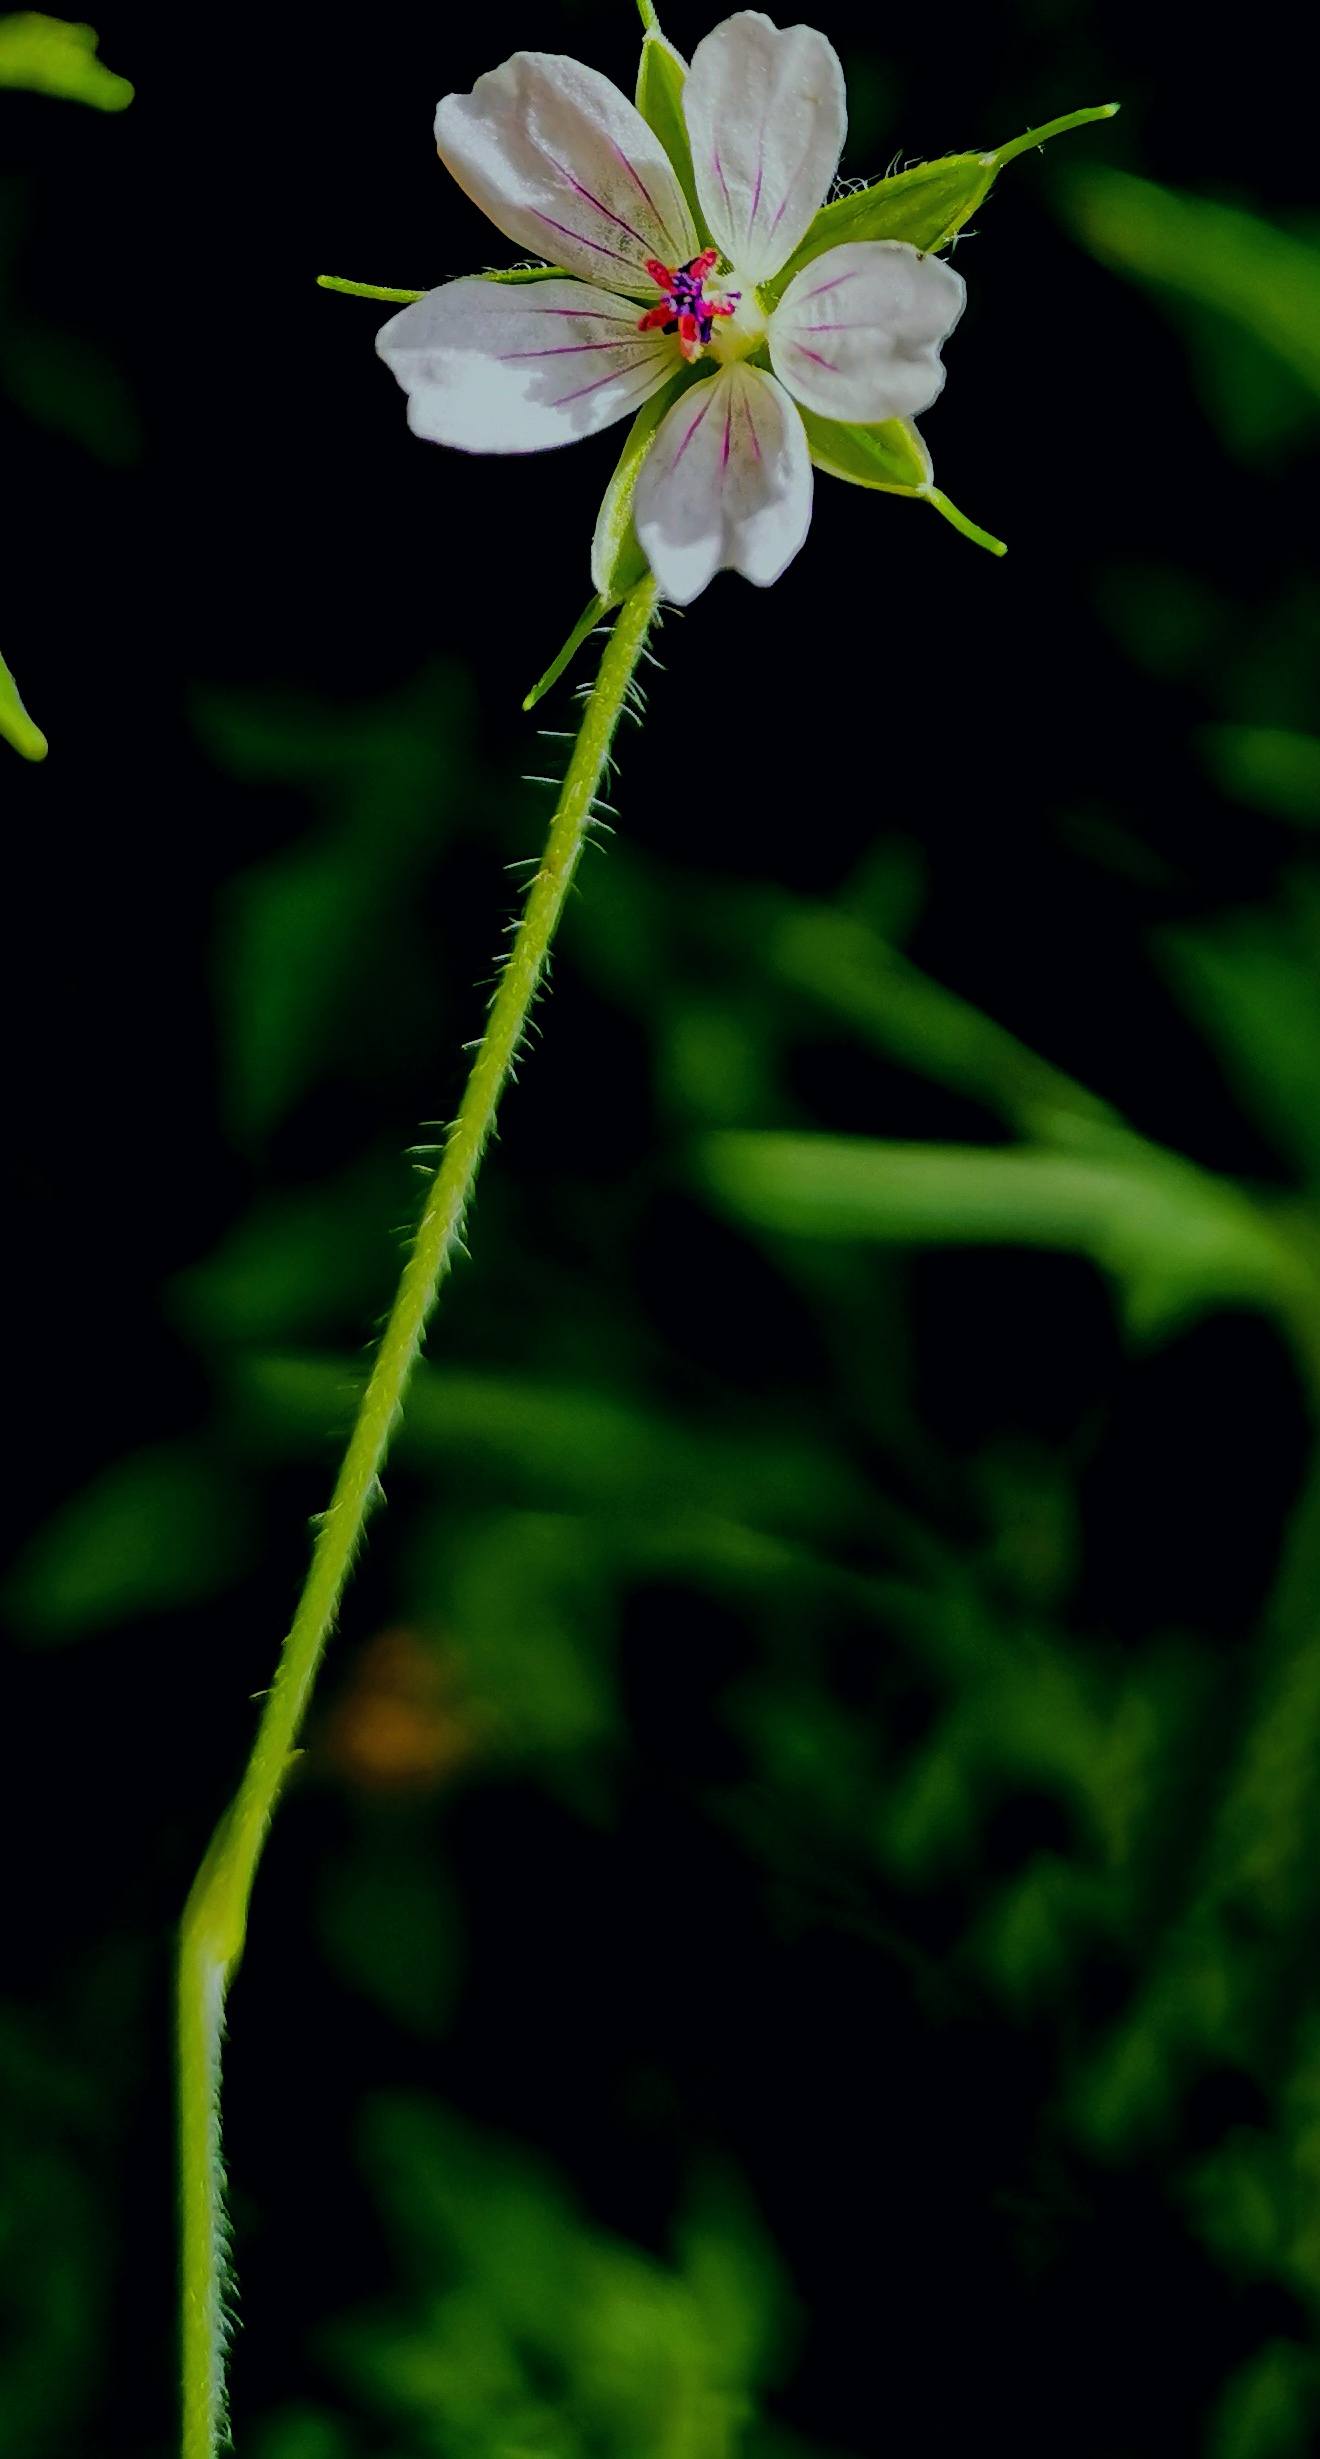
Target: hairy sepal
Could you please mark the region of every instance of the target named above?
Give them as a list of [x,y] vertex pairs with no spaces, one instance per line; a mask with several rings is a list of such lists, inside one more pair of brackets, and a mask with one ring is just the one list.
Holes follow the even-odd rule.
[[924,442],[912,421],[894,420],[870,426],[831,421],[797,404],[807,435],[813,464],[824,473],[871,490],[909,496],[928,503],[967,538],[998,557],[1006,552],[1003,542],[964,515],[933,482],[932,462]]
[[777,301],[794,275],[824,251],[847,242],[897,240],[929,253],[948,244],[984,200],[1004,164],[1054,135],[1114,115],[1117,104],[1085,108],[1038,127],[990,152],[956,154],[916,166],[836,198],[822,207],[796,251],[762,292],[767,304]]

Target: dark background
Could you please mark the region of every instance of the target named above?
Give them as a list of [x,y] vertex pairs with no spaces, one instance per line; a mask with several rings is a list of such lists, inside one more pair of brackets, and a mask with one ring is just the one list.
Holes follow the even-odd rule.
[[[619,835],[590,857],[395,1464],[259,1886],[232,2017],[226,2121],[242,2295],[233,2409],[243,2459],[952,2451],[994,2433],[1020,2453],[1266,2459],[1314,2447],[1320,2262],[1317,1508],[1309,1448],[1320,1317],[1305,1190],[1320,1166],[1320,1003],[1304,353],[1261,349],[1250,302],[1274,299],[1268,247],[1227,315],[1217,226],[1171,288],[1130,280],[1086,181],[1120,168],[1313,234],[1311,94],[1272,35],[1216,32],[1201,9],[1037,4],[919,18],[833,9],[853,109],[847,172],[1004,139],[1060,110],[1117,97],[1123,116],[1013,164],[957,253],[970,298],[928,434],[941,484],[1011,546],[995,563],[919,506],[820,481],[809,546],[772,592],[726,577],[663,634],[645,730],[623,739]],[[539,843],[547,751],[518,704],[588,595],[587,542],[614,446],[471,464],[415,443],[372,345],[378,311],[314,288],[318,271],[420,287],[508,254],[435,163],[433,102],[520,46],[570,50],[632,86],[638,34],[626,7],[545,8],[99,15],[103,56],[139,89],[123,117],[0,93],[0,449],[5,473],[3,643],[52,755],[1,769],[9,895],[6,1486],[18,1545],[7,1591],[0,2421],[15,2459],[167,2452],[174,2425],[168,1976],[173,1922],[241,1760],[417,1191],[403,1149],[453,1110],[518,859]],[[1123,1143],[1119,1227],[966,1246],[956,1194],[916,1240],[875,1201],[865,1225],[740,1199],[711,1136],[770,1130],[912,1144],[1070,1150],[1073,1097],[1026,1055],[1066,1072],[1191,1173]],[[1227,1179],[1288,1243],[1274,1276],[1203,1251]],[[1114,209],[1136,264],[1148,234],[1128,190]],[[665,28],[688,51],[707,22],[678,9]]]

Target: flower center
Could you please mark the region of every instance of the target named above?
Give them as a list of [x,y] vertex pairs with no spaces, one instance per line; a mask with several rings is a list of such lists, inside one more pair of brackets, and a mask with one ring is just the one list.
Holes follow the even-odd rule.
[[704,284],[718,261],[718,250],[711,247],[676,270],[655,259],[646,260],[646,269],[662,293],[661,302],[639,318],[638,331],[660,330],[677,336],[684,358],[693,362],[710,342],[716,319],[733,318],[742,295],[738,290],[708,296]]

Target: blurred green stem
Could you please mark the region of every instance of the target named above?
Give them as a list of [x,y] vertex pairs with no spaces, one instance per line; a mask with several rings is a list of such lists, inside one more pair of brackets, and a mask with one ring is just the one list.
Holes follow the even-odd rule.
[[183,1913],[178,1974],[178,2031],[182,2238],[183,2459],[213,2459],[226,2433],[225,2369],[229,2283],[220,2118],[221,2056],[227,1990],[242,1954],[251,1890],[273,1813],[290,1767],[318,1669],[379,1484],[380,1472],[429,1317],[455,1251],[506,1079],[515,1061],[581,851],[611,744],[656,612],[656,588],[649,576],[625,598],[589,695],[541,863],[532,885],[359,1408],[328,1510],[319,1524],[309,1574],[278,1663],[239,1790],[216,1831]]

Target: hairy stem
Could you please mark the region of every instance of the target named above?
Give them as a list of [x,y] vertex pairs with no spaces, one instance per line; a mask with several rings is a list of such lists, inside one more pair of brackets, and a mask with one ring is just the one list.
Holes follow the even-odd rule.
[[269,1691],[239,1790],[220,1823],[190,1894],[182,1922],[178,1975],[178,2034],[182,2233],[183,2459],[212,2459],[227,2436],[225,2398],[228,2278],[220,2113],[221,2057],[227,1991],[242,1952],[253,1880],[353,1560],[379,1489],[378,1478],[428,1319],[456,1248],[503,1088],[520,1045],[582,847],[615,732],[655,613],[657,591],[649,576],[623,603],[586,706],[541,862],[531,888],[355,1420],[328,1510],[320,1523],[307,1579]]

